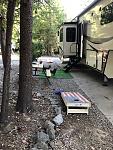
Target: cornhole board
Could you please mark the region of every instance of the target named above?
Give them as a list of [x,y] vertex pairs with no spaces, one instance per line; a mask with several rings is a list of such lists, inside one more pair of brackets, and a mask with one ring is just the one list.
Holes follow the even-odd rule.
[[88,114],[89,107],[91,107],[91,102],[90,102],[83,96],[78,92],[61,92],[61,96],[63,100],[65,105],[67,108],[67,114],[72,113],[84,113]]

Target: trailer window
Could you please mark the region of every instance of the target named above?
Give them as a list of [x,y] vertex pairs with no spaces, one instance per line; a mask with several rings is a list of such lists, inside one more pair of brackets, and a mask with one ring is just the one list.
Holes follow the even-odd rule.
[[60,42],[63,42],[63,27],[60,31]]
[[76,28],[72,27],[71,28],[67,28],[66,31],[66,42],[75,42],[76,38]]
[[113,2],[109,4],[102,9],[101,16],[101,23],[100,21],[101,25],[107,24],[113,21]]

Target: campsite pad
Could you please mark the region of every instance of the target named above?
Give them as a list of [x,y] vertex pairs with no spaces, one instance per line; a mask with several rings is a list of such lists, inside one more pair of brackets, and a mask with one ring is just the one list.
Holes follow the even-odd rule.
[[[55,79],[72,79],[73,78],[71,74],[68,72],[69,73],[62,71],[64,70],[57,70],[54,76],[53,73],[51,77]],[[42,72],[44,71],[39,71],[38,74],[39,78],[46,78],[44,73]]]

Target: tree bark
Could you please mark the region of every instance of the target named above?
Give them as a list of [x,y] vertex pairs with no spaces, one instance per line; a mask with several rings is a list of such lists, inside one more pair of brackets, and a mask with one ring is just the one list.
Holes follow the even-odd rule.
[[17,103],[16,108],[17,111],[21,113],[25,113],[32,109],[32,104],[32,0],[21,0],[20,3],[20,58],[19,75],[19,91]]
[[14,13],[16,2],[16,0],[10,0],[8,1],[7,14],[7,21],[6,36],[6,41],[5,52],[6,62],[4,70],[3,83],[3,90],[2,97],[1,112],[1,116],[0,120],[3,124],[4,123],[8,120],[8,111],[9,95],[10,80],[10,76],[11,62],[11,41],[12,35],[13,23]]

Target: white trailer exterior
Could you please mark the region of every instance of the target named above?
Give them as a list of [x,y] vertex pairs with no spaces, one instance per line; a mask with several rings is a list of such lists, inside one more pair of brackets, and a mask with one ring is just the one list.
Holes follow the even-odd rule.
[[[76,35],[77,33],[77,39],[76,46],[78,50],[75,49],[76,52],[77,50],[80,58],[81,58],[81,62],[84,62],[86,65],[90,66],[95,69],[102,73],[105,77],[109,78],[113,78],[113,0],[96,0],[90,5],[82,12],[76,17],[78,18],[77,25],[77,30]],[[64,43],[64,45],[67,44],[69,43]],[[69,48],[68,50],[65,51],[69,51]],[[63,49],[64,51],[66,50],[64,49]]]
[[83,52],[86,57],[85,62],[88,65],[96,69],[105,75],[109,78],[113,78],[113,37],[113,0],[98,0],[93,6],[79,15],[79,23],[83,22],[83,28],[85,23],[85,30],[83,29],[83,43],[84,47]]

